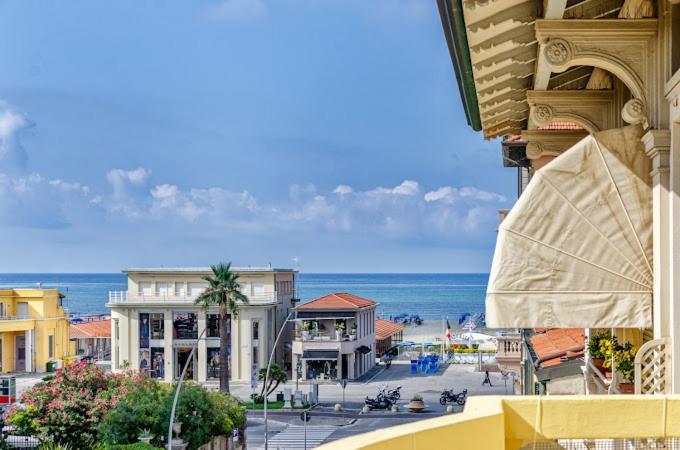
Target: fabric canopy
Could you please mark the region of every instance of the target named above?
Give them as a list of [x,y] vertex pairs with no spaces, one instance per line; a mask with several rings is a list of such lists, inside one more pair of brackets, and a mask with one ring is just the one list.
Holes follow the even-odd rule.
[[631,328],[649,327],[652,323],[652,196],[650,182],[650,164],[641,142],[642,130],[637,126],[605,131],[588,136],[535,173],[529,185],[500,226],[486,298],[487,326],[495,328],[574,327],[608,328],[612,327]]

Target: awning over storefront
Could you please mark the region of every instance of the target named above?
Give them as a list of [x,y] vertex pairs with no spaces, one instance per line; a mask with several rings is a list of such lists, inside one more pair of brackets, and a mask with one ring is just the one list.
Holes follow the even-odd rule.
[[339,352],[336,350],[307,350],[303,352],[302,359],[317,360],[337,360]]
[[492,328],[577,327],[607,328],[611,327],[634,328],[649,327],[652,323],[652,196],[649,177],[650,165],[641,142],[642,130],[637,126],[600,132],[587,137],[537,172],[516,204],[500,226],[486,299],[486,324]]
[[365,355],[366,354],[370,353],[371,349],[368,347],[363,345],[359,347],[355,350]]

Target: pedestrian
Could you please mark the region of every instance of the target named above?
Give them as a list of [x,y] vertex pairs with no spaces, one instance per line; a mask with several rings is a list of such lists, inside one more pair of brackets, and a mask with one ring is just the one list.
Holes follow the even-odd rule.
[[489,372],[487,369],[485,372],[485,378],[482,384],[482,386],[483,386],[488,383],[489,387],[492,387],[492,384],[490,378]]

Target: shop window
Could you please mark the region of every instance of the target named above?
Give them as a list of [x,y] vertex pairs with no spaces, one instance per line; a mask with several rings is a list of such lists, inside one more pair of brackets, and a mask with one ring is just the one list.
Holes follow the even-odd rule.
[[254,340],[258,340],[259,338],[259,323],[258,321],[254,321],[253,324],[252,339]]
[[149,315],[148,313],[139,313],[139,349],[148,349],[149,347],[150,330]]
[[150,315],[150,338],[157,340],[164,339],[164,313],[154,313]]
[[198,339],[198,326],[196,314],[191,312],[173,312],[173,337],[176,339]]
[[[208,347],[207,350],[207,378],[211,379],[215,379],[219,378],[221,366],[220,361],[220,351],[219,347]],[[231,361],[231,345],[228,345],[227,350],[230,363]],[[231,377],[231,362],[228,367],[229,373],[229,377]]]
[[[208,314],[206,322],[207,330],[207,337],[212,338],[219,338],[221,335],[220,317],[219,314]],[[230,331],[230,315],[227,315],[227,322],[226,326],[228,334]]]
[[151,358],[149,376],[152,378],[160,379],[164,379],[165,375],[164,371],[165,369],[165,355],[164,348],[160,348],[151,348],[150,355]]
[[54,356],[54,337],[53,335],[49,335],[48,338],[48,358],[53,358]]

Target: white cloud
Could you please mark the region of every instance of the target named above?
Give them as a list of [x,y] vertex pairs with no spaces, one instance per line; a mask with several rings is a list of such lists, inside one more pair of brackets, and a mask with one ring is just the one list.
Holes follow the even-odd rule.
[[442,202],[450,204],[453,204],[457,201],[464,200],[468,200],[488,202],[503,202],[508,201],[506,197],[496,193],[484,191],[473,187],[464,187],[457,189],[450,186],[445,186],[425,194],[424,199],[427,202]]
[[333,192],[337,194],[343,195],[352,193],[353,191],[352,187],[347,185],[338,185],[334,190]]
[[223,0],[218,3],[208,8],[208,16],[213,19],[220,20],[235,20],[248,19],[262,16],[266,14],[267,10],[267,6],[264,0]]
[[25,169],[27,160],[27,153],[19,141],[19,135],[21,131],[29,127],[29,123],[25,116],[19,113],[15,110],[6,102],[0,100],[0,163],[5,170],[14,169]]

